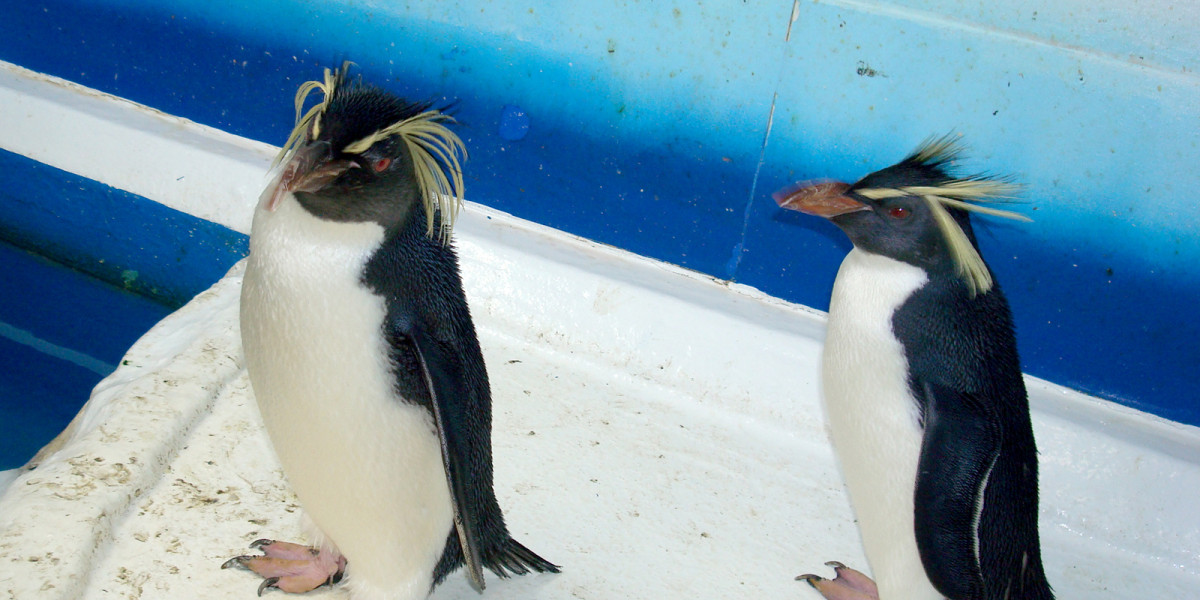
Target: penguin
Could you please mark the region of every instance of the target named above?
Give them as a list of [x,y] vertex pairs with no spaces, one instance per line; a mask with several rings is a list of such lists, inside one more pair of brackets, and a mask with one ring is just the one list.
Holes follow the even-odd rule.
[[[532,572],[559,572],[559,568],[510,537],[493,488],[490,391],[487,373],[462,286],[450,230],[462,199],[463,181],[458,157],[466,155],[461,139],[445,125],[454,119],[427,103],[411,103],[359,80],[347,83],[345,63],[319,81],[305,82],[296,93],[296,125],[276,160],[276,173],[256,205],[240,302],[241,335],[251,387],[273,448],[305,514],[317,547],[265,540],[251,544],[263,554],[231,558],[222,567],[243,566],[263,576],[258,595],[271,588],[301,592],[345,579],[354,600],[425,598],[452,572],[464,564],[467,578],[476,591],[484,590],[483,566],[501,577]],[[321,90],[322,101],[301,115],[308,94]]]
[[830,600],[954,600],[1052,600],[1053,594],[1044,572],[1039,544],[1037,454],[1009,304],[978,249],[969,213],[1024,219],[1022,215],[986,206],[986,202],[1011,198],[1020,188],[1006,179],[983,176],[956,177],[951,169],[962,148],[952,136],[928,139],[901,161],[851,184],[829,181],[796,184],[773,194],[780,207],[830,219],[854,244],[840,266],[832,291],[821,369],[823,395],[835,452],[838,456],[874,580],[835,561],[836,579],[830,580],[810,574],[801,576]]

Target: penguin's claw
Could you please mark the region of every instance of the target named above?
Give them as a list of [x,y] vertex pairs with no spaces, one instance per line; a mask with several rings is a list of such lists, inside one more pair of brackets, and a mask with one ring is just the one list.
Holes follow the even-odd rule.
[[878,590],[874,581],[864,573],[848,567],[841,563],[836,561],[830,561],[825,564],[835,569],[836,576],[834,581],[842,581],[847,585],[854,589],[873,597],[878,597]]
[[812,574],[799,575],[796,580],[807,582],[827,600],[879,600],[877,588],[874,582],[864,574],[835,561],[831,561],[825,564],[834,568],[837,576],[831,580]]
[[276,588],[291,593],[303,593],[324,585],[333,585],[342,579],[346,566],[345,558],[335,553],[301,545],[269,540],[256,540],[250,547],[263,551],[262,555],[254,556],[244,555],[235,557],[222,564],[221,568],[240,567],[250,570],[265,578],[256,591],[260,597],[267,589]]
[[226,569],[234,567],[248,568],[246,565],[245,561],[249,560],[253,557],[242,555],[230,559],[226,561],[221,565],[220,569]]
[[315,557],[319,556],[320,550],[316,548],[287,542],[283,542],[267,539],[259,539],[250,544],[250,549],[260,549],[267,557],[294,560],[311,560]]
[[276,577],[272,577],[263,580],[257,590],[257,596],[261,597],[265,590],[277,586],[280,578]]

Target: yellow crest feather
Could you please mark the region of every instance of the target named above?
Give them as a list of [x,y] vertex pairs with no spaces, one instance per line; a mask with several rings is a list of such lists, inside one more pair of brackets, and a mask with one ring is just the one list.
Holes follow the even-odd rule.
[[[414,171],[426,216],[428,236],[434,236],[435,215],[442,214],[437,237],[444,243],[449,243],[452,228],[464,200],[464,181],[459,157],[467,157],[465,146],[460,138],[442,123],[455,123],[453,118],[437,110],[429,109],[377,131],[344,147],[343,152],[355,154],[363,152],[379,141],[392,136],[399,136],[412,158]],[[295,97],[295,124],[287,140],[273,162],[272,168],[286,161],[303,143],[311,127],[311,135],[315,137],[320,134],[321,119],[336,91],[344,82],[350,62],[346,61],[336,70],[325,69],[323,81],[307,81],[299,87]],[[315,90],[320,90],[323,96],[321,101],[302,114],[304,104],[308,96]]]
[[993,280],[987,266],[962,229],[941,203],[945,199],[934,196],[924,196],[941,231],[960,275],[967,285],[970,295],[973,297],[979,293],[987,293],[993,285]]
[[917,149],[908,157],[922,163],[944,163],[955,159],[961,154],[962,148],[957,139],[957,134],[950,133],[937,138],[928,138],[919,145]]
[[430,109],[393,124],[347,146],[345,151],[352,153],[363,152],[377,142],[391,136],[399,136],[413,160],[414,172],[421,194],[427,220],[427,233],[432,236],[434,232],[435,213],[441,212],[442,217],[438,236],[444,243],[448,243],[454,222],[464,199],[463,194],[464,184],[459,156],[466,156],[465,146],[459,137],[445,126],[443,122],[454,123],[454,118],[439,111]]
[[[340,69],[332,71],[325,69],[323,81],[307,81],[299,87],[294,100],[295,108],[295,124],[286,141],[272,163],[273,168],[284,162],[303,142],[305,136],[311,123],[314,137],[319,133],[320,116],[324,113],[336,89],[343,83],[346,72],[352,63],[345,61]],[[312,107],[301,116],[301,112],[306,99],[315,90],[320,90],[322,94],[322,101]]]
[[[1013,212],[975,204],[1012,198],[1021,190],[1020,186],[1004,180],[988,179],[981,175],[963,178],[955,178],[933,185],[853,189],[854,193],[873,200],[902,197],[920,197],[926,201],[947,245],[959,273],[968,287],[972,296],[990,291],[994,283],[986,264],[962,229],[946,209],[953,208],[1022,221],[1032,221],[1029,217]],[[961,148],[952,134],[925,141],[906,161],[914,161],[927,165],[940,166],[956,158],[961,153]]]

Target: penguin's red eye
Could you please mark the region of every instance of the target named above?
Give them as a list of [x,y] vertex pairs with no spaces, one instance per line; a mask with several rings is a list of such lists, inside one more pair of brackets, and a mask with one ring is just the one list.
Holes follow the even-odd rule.
[[888,210],[888,214],[892,217],[898,219],[905,219],[909,217],[911,213],[907,208],[896,206],[898,207],[893,207]]
[[375,172],[382,172],[389,167],[393,159],[385,157],[378,160],[373,163],[372,167]]

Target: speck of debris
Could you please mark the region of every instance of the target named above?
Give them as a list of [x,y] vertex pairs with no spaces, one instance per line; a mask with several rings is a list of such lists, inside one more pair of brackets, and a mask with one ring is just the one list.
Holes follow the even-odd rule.
[[873,68],[864,61],[858,61],[857,65],[856,74],[860,76],[871,77],[888,77],[884,73]]

